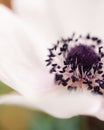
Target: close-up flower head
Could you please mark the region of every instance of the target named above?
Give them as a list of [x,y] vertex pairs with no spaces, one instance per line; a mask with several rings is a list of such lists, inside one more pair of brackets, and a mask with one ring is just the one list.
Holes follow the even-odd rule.
[[104,17],[103,13],[104,9],[104,0],[36,0],[11,0],[11,9],[1,4],[0,7],[0,81],[4,83],[14,90],[14,93],[5,94],[0,96],[0,104],[13,105],[26,107],[35,110],[43,111],[44,112],[55,117],[62,118],[70,118],[74,116],[81,115],[86,115],[95,117],[101,120],[104,120],[104,30],[103,26],[104,21]]

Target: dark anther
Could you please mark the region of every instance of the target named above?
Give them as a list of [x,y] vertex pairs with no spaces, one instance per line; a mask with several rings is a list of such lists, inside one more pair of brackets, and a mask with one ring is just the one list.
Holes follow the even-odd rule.
[[91,90],[93,88],[91,84],[88,84],[88,90]]
[[50,52],[54,50],[54,47],[50,49],[48,49],[49,51]]
[[49,57],[55,57],[55,56],[51,51]]
[[100,86],[103,90],[104,88],[104,83],[100,84]]
[[76,90],[76,87],[70,86],[66,87],[69,89],[67,90]]
[[58,66],[56,67],[59,69],[62,67]]
[[58,40],[57,43],[57,45],[61,42]]
[[61,53],[61,52],[57,54],[59,55],[63,54]]
[[49,62],[53,60],[54,59],[50,58],[44,61]]
[[79,39],[75,39],[75,42],[79,41],[77,40]]
[[99,38],[97,41],[98,46],[101,42],[102,42]]
[[55,67],[53,67],[50,71],[50,73],[56,72]]
[[55,77],[55,81],[63,80],[62,79],[63,75],[59,74],[56,74]]
[[64,68],[63,66],[63,71],[64,73],[67,67],[66,65]]
[[52,66],[57,66],[57,64],[52,64]]
[[92,37],[93,42],[94,41],[98,40],[98,38],[96,37]]
[[104,79],[104,74],[102,76]]
[[73,73],[73,70],[69,70],[69,73]]
[[94,91],[98,91],[97,92],[100,90],[99,86],[95,86],[94,89]]
[[94,81],[99,84],[102,83],[102,80],[98,79]]
[[104,57],[104,53],[101,52],[101,58]]
[[67,41],[68,40],[63,38],[61,39],[63,43],[66,43]]
[[72,38],[68,38],[68,42],[72,41]]
[[89,33],[86,37],[86,39],[90,39],[90,35]]
[[66,45],[65,43],[63,46],[64,49],[67,49],[68,47],[67,43]]
[[102,95],[104,94],[100,91],[96,92],[100,95]]
[[99,84],[99,88],[100,86],[103,90],[104,88],[104,80],[103,80],[98,79],[94,81],[97,82]]
[[66,72],[62,70],[58,72],[63,73]]
[[[92,74],[90,71],[85,75],[89,76],[93,75]],[[95,69],[94,72],[95,74]]]
[[63,86],[67,86],[67,82],[69,81],[69,78],[65,79],[67,80],[62,79],[62,84]]
[[101,49],[104,47],[100,46],[102,47],[99,47],[99,53],[101,53]]
[[50,61],[49,64],[48,62],[46,66],[48,66],[52,63]]
[[86,84],[91,85],[92,83],[92,81],[87,80],[82,82],[84,83],[82,84]]
[[104,94],[100,91],[91,91],[95,94],[103,95]]
[[66,45],[65,43],[61,49],[61,51],[66,51],[68,47],[67,43]]
[[54,50],[56,50],[58,46],[59,45],[54,45]]
[[98,71],[98,75],[99,74],[103,73],[103,71]]
[[99,64],[98,68],[101,69],[102,69],[102,65],[104,64],[100,63]]
[[79,80],[79,79],[74,76],[71,77],[73,83],[74,82],[75,82]]
[[64,65],[69,65],[69,63],[70,65],[69,60],[65,60],[67,61],[64,61]]

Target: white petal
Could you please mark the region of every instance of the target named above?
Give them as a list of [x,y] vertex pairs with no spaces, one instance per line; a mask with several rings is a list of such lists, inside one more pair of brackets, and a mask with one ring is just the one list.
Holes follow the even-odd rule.
[[104,1],[102,0],[101,1],[97,1],[98,3],[98,5],[96,13],[96,20],[93,22],[95,22],[94,27],[95,25],[95,31],[97,35],[98,33],[100,37],[103,38],[103,41],[104,39],[103,36],[104,38],[104,23],[103,25],[104,21],[104,14],[101,12],[104,12]]
[[[19,92],[28,96],[34,95],[36,93],[40,90],[44,91],[50,87],[53,82],[53,78],[51,74],[50,76],[49,74],[41,64],[40,60],[38,56],[39,53],[41,56],[41,51],[37,54],[35,50],[37,50],[37,43],[36,45],[34,40],[34,42],[31,41],[36,38],[32,38],[32,40],[30,38],[27,34],[29,34],[26,29],[25,23],[23,22],[13,14],[10,10],[5,7],[1,5],[0,6],[0,80]],[[45,65],[45,61],[43,61],[42,56],[41,58]],[[49,83],[47,85],[47,81],[48,79]]]
[[55,35],[59,33],[58,31],[57,33],[58,29],[55,22],[54,21],[54,20],[51,13],[50,2],[49,0],[24,0],[20,1],[22,0],[13,0],[11,1],[12,7],[16,13],[17,13],[24,19],[29,23],[30,23],[33,28],[39,30],[40,30],[45,33],[44,36],[49,36],[49,33],[53,32],[53,29],[55,34]]
[[44,39],[47,40],[43,42],[56,42],[57,38],[60,36],[58,30],[57,26],[55,25],[54,20],[51,14],[50,13],[50,7],[48,6],[50,2],[46,0],[21,0],[23,1],[19,0],[12,0],[11,3],[12,3],[12,7],[17,14],[19,14],[24,21],[25,19],[25,22],[29,23],[29,24],[32,28],[33,29],[37,32],[40,32],[37,34],[41,35],[41,39]]
[[93,33],[91,34],[96,35],[100,36],[102,34],[104,37],[103,33],[104,31],[102,31],[103,29],[103,19],[104,21],[103,15],[101,15],[104,9],[104,2],[103,0],[97,1],[99,0],[91,0],[93,1],[87,0],[60,0],[54,0],[51,2],[51,6],[53,2],[53,9],[55,13],[54,14],[58,15],[56,16],[59,21],[60,27],[62,27],[62,34],[67,36],[71,31],[75,31],[75,32],[84,34],[89,33]]
[[94,95],[88,92],[86,91],[88,90],[82,90],[70,92],[64,88],[60,89],[62,88],[56,88],[56,90],[54,90],[45,95],[40,98],[38,98],[38,102],[40,103],[36,104],[37,108],[40,108],[40,110],[43,110],[48,113],[54,116],[61,118],[67,118],[78,115],[88,115],[97,116],[93,114],[96,114],[94,113],[98,111],[101,106],[101,105],[103,98],[100,96]]
[[[102,13],[104,8],[103,7],[103,0],[97,1],[99,0],[91,0],[93,1],[87,0],[60,0],[38,0],[40,1],[32,0],[12,0],[12,4],[14,9],[23,17],[28,19],[29,22],[29,20],[34,22],[36,20],[41,21],[40,17],[42,18],[42,22],[44,21],[42,17],[44,13],[45,14],[49,14],[51,16],[51,20],[54,24],[55,28],[57,28],[58,34],[59,32],[61,36],[67,36],[74,31],[78,33],[83,33],[85,34],[89,32],[90,34],[90,32],[96,35],[100,35],[102,30],[103,22],[104,19]],[[47,18],[50,19],[50,17]],[[45,16],[44,18],[46,18]]]
[[36,49],[36,53],[42,53],[38,55],[41,57],[39,57],[42,62],[44,57],[44,59],[46,59],[46,55],[47,53],[46,49],[50,47],[51,45],[52,44],[58,42],[56,41],[60,39],[60,31],[58,31],[57,25],[56,25],[52,16],[50,13],[50,7],[48,6],[48,2],[50,1],[44,0],[37,0],[39,1],[33,0],[12,0],[12,6],[16,13],[20,16],[22,20],[24,20],[27,25],[31,28],[31,31],[28,31],[29,34],[27,35],[32,36],[31,38],[32,40],[35,36],[35,42],[37,42],[38,43]]
[[[15,96],[17,95],[11,94],[13,95],[1,96],[0,99],[0,104],[11,104],[25,106],[32,109],[38,109],[47,113],[53,116],[60,118],[69,118],[78,115],[87,115],[96,116],[97,111],[100,109],[102,102],[102,97],[97,95],[94,95],[90,93],[85,90],[81,91],[73,92],[68,91],[64,88],[60,89],[61,88],[57,88],[52,91],[43,95],[34,96],[34,98],[26,98],[19,95]],[[97,116],[98,118],[98,115]]]
[[[12,5],[14,10],[18,13],[30,23],[33,23],[32,25],[36,24],[40,26],[40,28],[47,28],[45,27],[50,28],[50,25],[50,24],[47,24],[47,22],[52,23],[52,28],[56,28],[56,32],[58,32],[54,34],[60,36],[65,37],[63,36],[67,37],[74,32],[79,33],[77,34],[82,34],[86,35],[86,33],[90,33],[93,35],[95,35],[103,39],[104,35],[103,22],[104,24],[104,16],[102,13],[104,9],[104,1],[102,0],[76,0],[78,1],[74,0],[38,0],[40,1],[32,0],[22,0],[24,1],[18,0],[12,0]],[[50,15],[51,17],[51,18],[49,17]],[[38,27],[37,31],[39,29]],[[47,32],[46,36],[48,34]],[[49,26],[45,26],[48,25],[49,25]],[[45,13],[45,17],[44,15]],[[54,23],[54,27],[53,25]]]
[[6,105],[10,104],[17,105],[21,105],[26,104],[26,101],[24,97],[18,94],[14,93],[9,93],[11,94],[1,95],[0,98],[0,104],[6,104]]
[[[32,27],[38,30],[42,30],[43,36],[45,37],[49,36],[50,38],[50,33],[48,32],[53,32],[53,30],[56,36],[57,37],[61,36],[61,31],[62,31],[60,27],[60,22],[56,15],[56,11],[54,11],[53,5],[53,1],[49,0],[22,0],[23,1],[19,0],[11,0],[12,6],[12,7],[16,13],[17,13],[24,19],[29,23],[30,23]],[[58,2],[54,3],[57,4],[57,3]]]
[[104,99],[103,99],[100,107],[97,112],[94,113],[95,116],[101,120],[103,120],[104,122]]

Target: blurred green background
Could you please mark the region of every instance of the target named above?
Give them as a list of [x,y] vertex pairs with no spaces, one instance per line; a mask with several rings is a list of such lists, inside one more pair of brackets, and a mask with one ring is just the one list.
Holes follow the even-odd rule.
[[[57,119],[46,114],[41,112],[29,110],[25,108],[19,107],[10,106],[6,106],[2,105],[1,107],[0,105],[0,130],[104,130],[104,122],[101,121],[97,119],[90,117],[83,116],[79,116],[69,119]],[[14,91],[13,90],[9,88],[9,87],[2,83],[0,83],[0,94],[8,93],[12,91]],[[10,0],[0,0],[0,2],[1,2],[6,5],[6,6],[11,7],[10,4]]]

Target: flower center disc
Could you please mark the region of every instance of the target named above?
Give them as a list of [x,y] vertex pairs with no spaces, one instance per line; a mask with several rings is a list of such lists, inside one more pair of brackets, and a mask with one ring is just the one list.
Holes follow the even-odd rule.
[[104,46],[102,40],[96,37],[92,37],[89,35],[83,37],[80,35],[77,37],[74,36],[76,35],[71,35],[73,36],[67,39],[62,39],[56,43],[53,47],[49,49],[49,53],[48,58],[46,61],[47,62],[47,66],[49,66],[50,72],[51,74],[52,72],[55,76],[55,83],[59,85],[67,87],[70,90],[80,88],[86,88],[92,92],[99,94],[103,94],[104,92]]
[[68,55],[67,62],[68,60],[69,64],[72,64],[74,70],[75,69],[77,68],[77,65],[81,76],[82,78],[82,73],[85,72],[83,73],[87,72],[85,73],[89,72],[89,71],[92,67],[93,65],[97,65],[100,59],[99,57],[94,51],[91,47],[85,45],[81,45],[77,46],[71,49],[71,50]]

